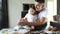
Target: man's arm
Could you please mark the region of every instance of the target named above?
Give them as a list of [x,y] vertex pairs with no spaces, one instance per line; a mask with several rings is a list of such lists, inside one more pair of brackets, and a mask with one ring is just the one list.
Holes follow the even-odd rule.
[[43,25],[45,21],[45,17],[42,17],[39,21],[35,22],[21,22],[20,25],[25,25],[34,26],[38,26]]
[[39,26],[44,24],[45,22],[45,17],[42,17],[39,21],[31,23],[30,22],[26,22],[26,25],[33,26]]

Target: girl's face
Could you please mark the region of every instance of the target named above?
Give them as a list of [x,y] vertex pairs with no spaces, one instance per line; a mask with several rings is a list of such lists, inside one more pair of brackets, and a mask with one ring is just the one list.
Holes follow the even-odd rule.
[[30,10],[30,14],[34,15],[35,14],[35,10],[32,8],[28,9]]

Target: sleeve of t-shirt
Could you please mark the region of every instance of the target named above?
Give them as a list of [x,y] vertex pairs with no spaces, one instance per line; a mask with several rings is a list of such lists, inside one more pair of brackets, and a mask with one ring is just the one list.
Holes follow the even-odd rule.
[[49,11],[45,10],[42,15],[42,17],[45,17],[45,21],[47,21],[47,18],[48,12]]
[[41,16],[47,18],[47,14],[48,14],[47,10],[44,10],[41,15],[43,15]]
[[28,16],[28,14],[26,14],[24,18],[27,18]]

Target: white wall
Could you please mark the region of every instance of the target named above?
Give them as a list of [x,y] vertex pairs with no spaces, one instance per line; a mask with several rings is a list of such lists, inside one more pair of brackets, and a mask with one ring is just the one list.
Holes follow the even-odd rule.
[[47,24],[48,24],[46,28],[47,29],[50,25],[50,21],[53,21],[53,16],[56,15],[57,15],[57,0],[47,0],[47,4],[48,12],[48,20]]
[[21,17],[21,12],[23,8],[22,5],[24,3],[34,3],[34,0],[8,0],[8,4],[9,16],[9,24],[10,28],[11,28],[17,25],[18,21]]
[[9,25],[10,27],[14,27],[17,23],[18,19],[22,16],[20,16],[21,14],[20,7],[21,9],[20,4],[20,0],[8,0],[8,4],[9,14]]
[[47,4],[48,12],[48,17],[49,21],[53,21],[53,15],[57,15],[57,0],[47,0]]

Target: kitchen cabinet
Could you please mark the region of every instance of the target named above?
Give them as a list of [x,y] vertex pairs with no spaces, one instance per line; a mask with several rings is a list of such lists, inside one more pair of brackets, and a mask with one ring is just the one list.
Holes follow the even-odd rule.
[[8,11],[7,0],[0,0],[0,29],[4,28],[8,28]]

